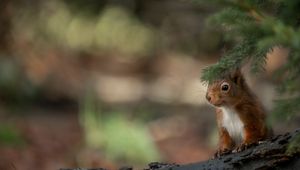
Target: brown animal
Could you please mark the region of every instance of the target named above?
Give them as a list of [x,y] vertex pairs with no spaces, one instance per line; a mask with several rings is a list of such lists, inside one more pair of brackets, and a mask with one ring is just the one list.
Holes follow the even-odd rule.
[[233,151],[239,151],[250,145],[259,141],[267,138],[270,134],[265,121],[265,111],[262,105],[251,91],[247,85],[245,80],[239,69],[237,69],[231,73],[226,75],[221,79],[215,81],[211,83],[209,83],[206,95],[206,97],[210,104],[216,107],[216,116],[219,134],[219,148],[215,155],[218,156],[223,153],[231,150],[236,149]]

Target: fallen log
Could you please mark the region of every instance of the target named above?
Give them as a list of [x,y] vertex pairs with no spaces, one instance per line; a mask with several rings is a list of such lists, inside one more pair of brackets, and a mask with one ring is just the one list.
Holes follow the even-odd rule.
[[[300,129],[298,129],[293,132],[275,136],[272,138],[254,145],[240,152],[236,153],[231,152],[223,155],[217,158],[202,162],[183,165],[168,164],[154,163],[149,164],[149,168],[146,170],[187,170],[218,169],[254,169],[259,170],[276,168],[277,169],[300,169],[300,153],[299,149],[294,151],[291,153],[287,153],[287,149],[290,143],[296,140],[299,142],[300,136]],[[298,142],[298,147],[300,144]]]

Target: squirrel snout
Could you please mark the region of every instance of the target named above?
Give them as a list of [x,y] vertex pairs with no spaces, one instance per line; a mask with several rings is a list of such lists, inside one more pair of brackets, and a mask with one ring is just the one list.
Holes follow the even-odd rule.
[[211,98],[207,93],[206,95],[206,99],[210,102]]

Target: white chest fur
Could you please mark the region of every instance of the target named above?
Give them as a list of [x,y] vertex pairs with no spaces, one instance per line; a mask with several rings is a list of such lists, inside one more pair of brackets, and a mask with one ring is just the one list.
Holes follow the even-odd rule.
[[239,116],[235,111],[236,110],[226,107],[222,107],[223,116],[223,120],[222,125],[228,132],[231,137],[235,142],[235,143],[239,143],[241,142],[244,135],[243,133],[243,129],[244,125]]

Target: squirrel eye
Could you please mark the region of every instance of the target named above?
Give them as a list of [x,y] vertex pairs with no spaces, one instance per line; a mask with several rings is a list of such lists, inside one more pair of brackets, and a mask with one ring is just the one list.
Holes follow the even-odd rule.
[[221,85],[221,90],[225,92],[227,92],[229,89],[229,84],[227,82],[223,82]]

